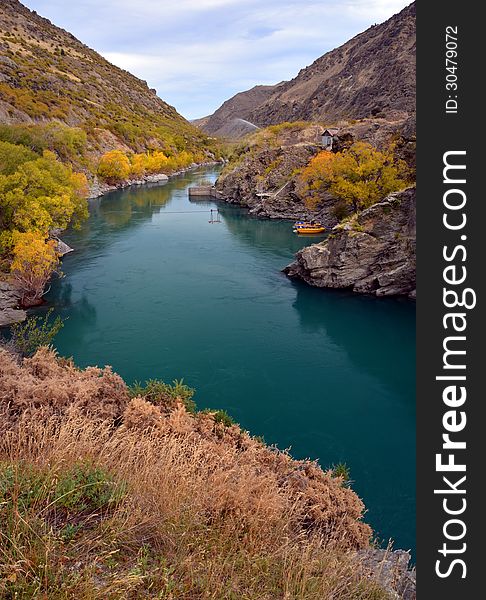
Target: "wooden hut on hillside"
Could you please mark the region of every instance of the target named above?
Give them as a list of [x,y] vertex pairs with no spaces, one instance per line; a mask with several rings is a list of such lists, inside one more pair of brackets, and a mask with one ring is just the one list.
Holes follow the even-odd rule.
[[339,130],[335,128],[326,128],[321,134],[321,144],[324,149],[331,151],[332,149],[334,136],[338,133]]

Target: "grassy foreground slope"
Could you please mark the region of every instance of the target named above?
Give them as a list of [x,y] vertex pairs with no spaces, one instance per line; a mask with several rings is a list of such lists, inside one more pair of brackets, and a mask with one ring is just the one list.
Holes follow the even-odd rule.
[[337,472],[324,472],[313,462],[297,461],[254,438],[219,413],[194,412],[187,387],[152,384],[145,388],[130,389],[109,368],[81,370],[43,347],[33,357],[20,361],[4,350],[0,352],[0,597],[88,598],[244,599],[377,600],[389,597],[359,567],[355,551],[369,547],[371,529],[361,521],[364,505]]

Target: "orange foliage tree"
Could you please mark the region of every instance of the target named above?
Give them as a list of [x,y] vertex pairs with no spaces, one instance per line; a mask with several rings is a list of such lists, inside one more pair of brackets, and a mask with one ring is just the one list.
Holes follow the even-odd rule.
[[366,142],[356,142],[349,149],[336,153],[322,151],[310,161],[309,165],[302,170],[298,182],[298,190],[307,200],[309,204],[316,204],[319,200],[322,192],[328,192],[345,203],[355,212],[368,207],[382,199],[391,192],[399,190],[409,184],[409,176],[407,164],[395,156],[393,145],[383,152],[376,149]]
[[134,154],[130,156],[130,174],[134,177],[142,177],[146,174],[147,160],[147,155],[143,154]]

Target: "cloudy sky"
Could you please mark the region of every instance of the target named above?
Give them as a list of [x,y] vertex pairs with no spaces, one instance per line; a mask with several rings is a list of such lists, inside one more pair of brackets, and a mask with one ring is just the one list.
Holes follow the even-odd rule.
[[71,2],[64,0],[20,0],[27,6],[67,30],[115,64],[146,80],[164,100],[175,106],[187,119],[198,118],[211,113],[233,94],[259,84],[271,84],[294,77],[298,71],[326,52],[340,45],[372,24],[382,22],[409,4],[411,0],[78,0]]

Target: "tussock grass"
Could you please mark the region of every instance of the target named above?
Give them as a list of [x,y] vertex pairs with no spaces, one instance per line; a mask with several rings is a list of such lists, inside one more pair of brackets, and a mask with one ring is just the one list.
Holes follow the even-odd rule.
[[[4,351],[0,351],[0,598],[98,599],[137,598],[244,600],[378,600],[388,598],[375,582],[363,576],[354,558],[357,550],[368,547],[371,531],[361,520],[364,507],[340,476],[321,470],[314,462],[300,461],[267,446],[224,419],[216,419],[213,413],[189,413],[182,402],[174,405],[172,396],[165,407],[159,395],[157,406],[142,396],[132,397],[120,378],[107,369],[78,370],[69,362],[57,358],[53,352],[42,348],[35,356],[20,363]],[[153,384],[148,389],[154,395]]]

